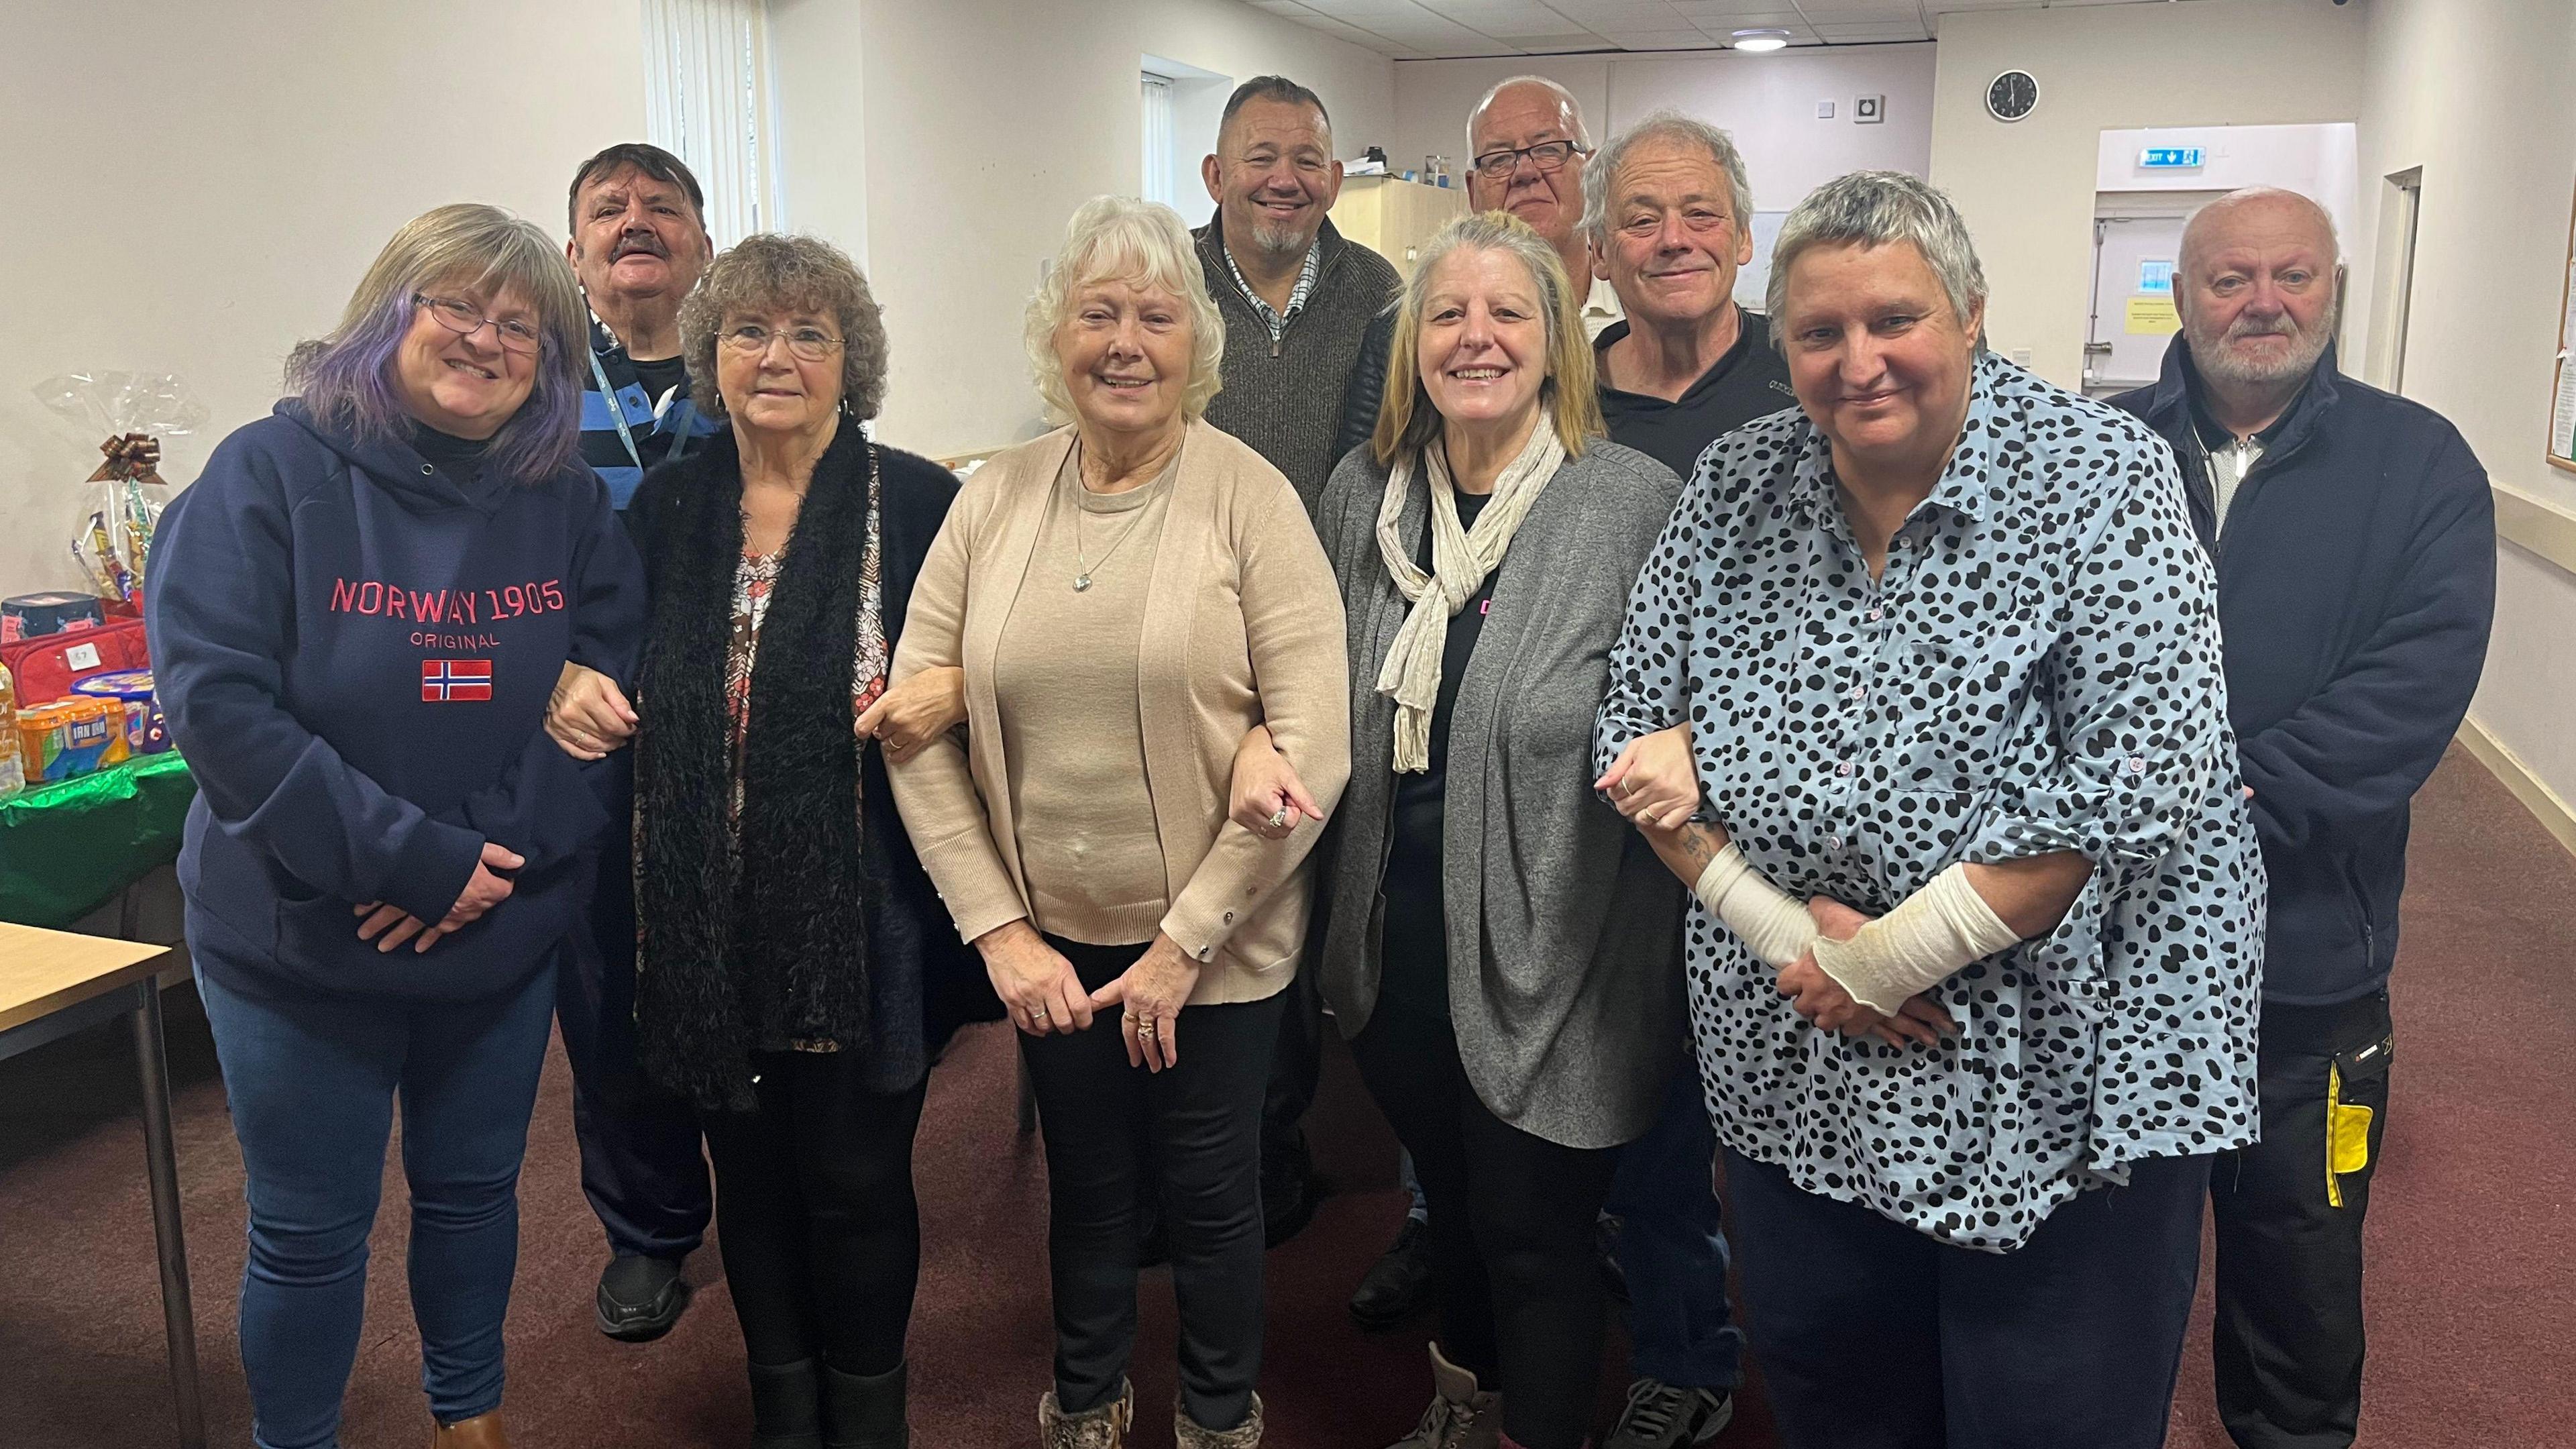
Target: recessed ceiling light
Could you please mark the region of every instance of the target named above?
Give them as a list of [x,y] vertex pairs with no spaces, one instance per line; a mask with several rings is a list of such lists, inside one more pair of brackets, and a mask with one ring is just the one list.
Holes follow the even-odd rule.
[[1779,50],[1788,45],[1790,37],[1788,32],[1775,29],[1746,29],[1733,32],[1733,46],[1737,49],[1750,52],[1767,52]]

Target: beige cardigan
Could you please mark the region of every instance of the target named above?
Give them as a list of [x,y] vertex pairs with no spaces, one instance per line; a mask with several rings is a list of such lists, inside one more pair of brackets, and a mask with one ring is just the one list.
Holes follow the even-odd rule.
[[[1201,420],[1189,425],[1152,571],[1138,661],[1139,705],[1147,776],[1172,904],[1160,928],[1203,966],[1192,1005],[1259,1000],[1284,987],[1295,973],[1309,913],[1304,863],[1323,826],[1309,820],[1284,841],[1266,841],[1226,819],[1232,763],[1243,734],[1263,722],[1328,813],[1349,778],[1348,679],[1340,592],[1301,502],[1285,478],[1249,447]],[[994,456],[965,483],[920,571],[891,673],[897,681],[928,667],[963,666],[968,718],[965,743],[950,734],[891,772],[896,801],[922,860],[967,941],[1028,914],[995,694],[995,645],[1014,606],[1045,607],[1044,589],[1070,583],[1027,577],[1049,496],[1076,438],[1069,426]]]

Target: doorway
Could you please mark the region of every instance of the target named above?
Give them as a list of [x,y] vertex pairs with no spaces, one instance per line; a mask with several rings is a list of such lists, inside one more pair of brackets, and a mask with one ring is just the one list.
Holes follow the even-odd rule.
[[2153,384],[2159,375],[2164,354],[2179,324],[2174,308],[2174,277],[2187,210],[2199,197],[2159,196],[2102,208],[2095,217],[2092,299],[2084,353],[2083,390],[2087,396],[2103,397]]
[[2385,260],[2376,280],[2367,361],[2367,379],[2388,391],[2402,394],[2411,306],[2411,292],[2421,208],[2422,168],[2416,167],[2390,174],[2384,178],[2377,256]]

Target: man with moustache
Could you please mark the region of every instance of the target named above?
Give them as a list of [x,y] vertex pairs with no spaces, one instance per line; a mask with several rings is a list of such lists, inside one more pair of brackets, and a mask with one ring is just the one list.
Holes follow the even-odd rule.
[[1607,281],[1596,276],[1590,244],[1580,225],[1583,208],[1582,178],[1593,149],[1578,101],[1563,85],[1542,76],[1523,75],[1506,79],[1489,90],[1471,111],[1467,128],[1471,166],[1466,182],[1472,211],[1503,210],[1519,217],[1556,249],[1571,281],[1590,290],[1581,313],[1588,338],[1595,338],[1621,315],[1618,297]]
[[[1332,154],[1329,114],[1313,90],[1271,74],[1247,81],[1232,93],[1222,113],[1216,151],[1203,160],[1202,176],[1218,214],[1194,233],[1205,280],[1226,324],[1221,391],[1207,409],[1206,421],[1248,444],[1288,478],[1311,516],[1335,463],[1374,429],[1392,333],[1391,303],[1401,288],[1395,268],[1367,247],[1343,238],[1326,217],[1340,190],[1344,167]],[[1297,1233],[1311,1217],[1316,1189],[1301,1123],[1319,1079],[1323,1033],[1320,1002],[1310,973],[1299,972],[1290,986],[1264,1112],[1262,1191],[1266,1241],[1274,1246]]]
[[2162,433],[2177,455],[2195,529],[2216,567],[2229,711],[2270,885],[2259,1053],[2261,1141],[2227,1156],[2211,1175],[2217,1258],[2214,1353],[2220,1417],[2241,1449],[2341,1449],[2356,1438],[2364,1354],[2362,1228],[2385,1122],[2393,1035],[2387,983],[2396,953],[2410,802],[2460,724],[2480,674],[2492,613],[2496,557],[2491,495],[2481,465],[2455,427],[2433,411],[2340,374],[2332,344],[2342,273],[2332,220],[2313,200],[2284,190],[2237,191],[2203,208],[2186,226],[2174,286],[2182,323],[2155,385],[2112,400]]
[[683,455],[719,426],[692,406],[677,325],[678,307],[711,258],[712,246],[703,221],[703,196],[697,179],[677,156],[647,143],[622,143],[601,151],[578,170],[569,193],[567,254],[595,317],[589,385],[583,403],[583,456],[608,484],[614,505],[623,510],[646,470],[667,459]]
[[[574,1081],[574,1120],[585,1194],[604,1228],[613,1255],[594,1293],[595,1320],[603,1334],[627,1341],[647,1341],[670,1331],[689,1301],[681,1264],[701,1243],[713,1206],[695,1111],[651,1085],[638,1066],[633,1031],[635,929],[624,822],[631,797],[632,750],[608,754],[601,779],[620,822],[601,861],[589,924],[558,977],[557,1015]],[[595,319],[582,417],[582,456],[607,483],[614,505],[623,510],[647,468],[686,453],[720,426],[692,407],[677,325],[677,309],[712,256],[699,184],[681,159],[652,144],[623,142],[583,162],[570,185],[567,254]]]
[[[1667,110],[1648,117],[1607,142],[1581,171],[1584,207],[1579,230],[1623,314],[1594,337],[1601,403],[1611,440],[1648,452],[1689,480],[1702,453],[1727,431],[1796,403],[1765,317],[1743,310],[1732,300],[1737,271],[1752,258],[1751,188],[1741,157],[1725,131]],[[1628,1290],[1633,1379],[1626,1407],[1603,1449],[1674,1449],[1708,1442],[1731,1420],[1744,1343],[1727,1298],[1728,1251],[1713,1183],[1716,1144],[1694,1060],[1687,1052],[1662,1114],[1646,1136],[1623,1148],[1607,1209],[1618,1221],[1616,1249]]]

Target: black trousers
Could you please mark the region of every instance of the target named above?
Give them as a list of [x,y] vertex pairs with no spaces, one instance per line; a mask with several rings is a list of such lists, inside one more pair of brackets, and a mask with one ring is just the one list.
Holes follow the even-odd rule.
[[[572,934],[572,947],[557,977],[557,1017],[573,1081],[574,1128],[580,1154],[582,1188],[615,1253],[680,1260],[699,1246],[713,1209],[698,1115],[689,1103],[654,1086],[638,1065],[634,1028],[635,950],[631,863],[624,848],[604,851],[589,920]],[[632,750],[613,752],[601,768],[630,770]],[[610,839],[624,840],[623,825]]]
[[1365,1082],[1413,1160],[1430,1211],[1426,1230],[1445,1357],[1477,1374],[1481,1387],[1503,1390],[1503,1431],[1525,1449],[1576,1449],[1586,1441],[1595,1402],[1606,1309],[1595,1249],[1596,1223],[1615,1171],[1616,1149],[1581,1149],[1557,1145],[1501,1121],[1484,1105],[1467,1079],[1449,1020],[1382,1004],[1351,1047]]
[[2216,1235],[2215,1381],[2222,1422],[2241,1449],[2341,1449],[2355,1442],[2365,1348],[2362,1294],[2364,1217],[2386,1120],[2393,1035],[2388,996],[2384,991],[2322,1008],[2265,1004],[2260,1047],[2261,1141],[2217,1159],[2210,1193]]
[[[1057,1337],[1055,1386],[1061,1408],[1077,1414],[1114,1399],[1125,1377],[1135,1333],[1140,1201],[1156,1192],[1166,1228],[1179,1323],[1179,1379],[1183,1405],[1196,1425],[1221,1431],[1246,1420],[1263,1355],[1263,1233],[1259,1179],[1261,1110],[1283,1002],[1276,994],[1259,1002],[1185,1007],[1176,1021],[1177,1066],[1157,1073],[1128,1064],[1117,1010],[1101,1013],[1088,1031],[1019,1039],[1039,1106],[1050,1193],[1049,1262]],[[1092,991],[1118,976],[1142,954],[1144,945],[1102,947],[1047,937]]]
[[2020,1249],[2001,1255],[1949,1246],[1863,1207],[1805,1192],[1783,1170],[1728,1149],[1724,1154],[1752,1344],[1765,1376],[1783,1446],[1800,1449],[2157,1449],[2165,1443],[2171,1402],[2198,1274],[2200,1224],[2212,1160],[2205,1156],[2133,1162],[2128,1186],[2094,1188],[2057,1207]]
[[1282,993],[1280,1024],[1264,1099],[1261,1128],[1266,1154],[1277,1155],[1292,1152],[1300,1141],[1301,1122],[1314,1101],[1320,1082],[1324,1021],[1320,993],[1310,973],[1300,972]]
[[776,1367],[817,1357],[845,1374],[880,1375],[900,1364],[919,1272],[920,1236],[911,1153],[928,1083],[890,1094],[866,1089],[854,1053],[765,1052],[754,1054],[756,1111],[706,1114],[706,1134],[716,1169],[719,1247],[751,1364]]

